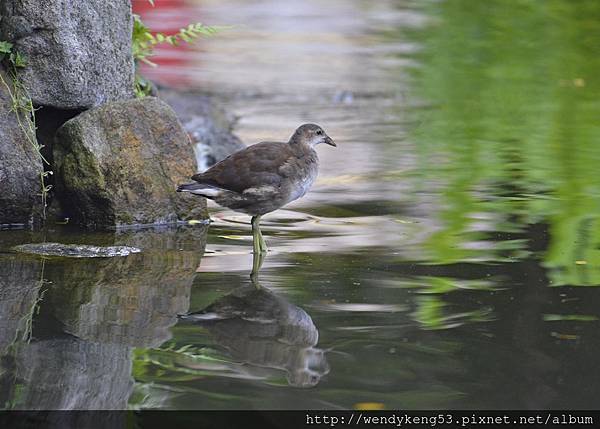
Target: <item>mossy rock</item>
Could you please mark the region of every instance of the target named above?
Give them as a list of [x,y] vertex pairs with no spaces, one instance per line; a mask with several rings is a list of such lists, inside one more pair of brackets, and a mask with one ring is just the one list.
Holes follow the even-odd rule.
[[203,199],[176,193],[177,184],[188,180],[196,170],[195,158],[189,138],[171,108],[163,102],[153,97],[109,103],[85,112],[66,122],[57,132],[54,147],[54,164],[56,179],[56,192],[63,206],[75,223],[88,227],[103,228],[134,224],[164,224],[192,218],[203,219],[207,217],[206,204]]

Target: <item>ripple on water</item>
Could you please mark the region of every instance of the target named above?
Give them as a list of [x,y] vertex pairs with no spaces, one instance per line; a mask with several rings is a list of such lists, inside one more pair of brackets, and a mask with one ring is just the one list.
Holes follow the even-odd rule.
[[322,311],[349,312],[381,312],[385,313],[396,312],[403,312],[408,310],[407,305],[397,304],[384,304],[362,303],[322,303],[320,304],[314,304],[312,307],[316,308]]

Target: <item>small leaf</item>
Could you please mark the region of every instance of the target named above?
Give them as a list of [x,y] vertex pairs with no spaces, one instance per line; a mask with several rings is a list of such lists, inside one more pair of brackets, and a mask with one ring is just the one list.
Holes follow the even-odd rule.
[[22,68],[26,67],[27,64],[24,57],[18,52],[14,52],[14,54],[11,54],[11,58],[10,59],[13,64],[18,68]]
[[13,45],[12,43],[4,41],[0,41],[0,53],[10,53],[12,49]]
[[139,58],[139,60],[152,67],[157,67],[157,64],[152,62],[153,61],[148,60],[147,58],[143,57],[144,58]]

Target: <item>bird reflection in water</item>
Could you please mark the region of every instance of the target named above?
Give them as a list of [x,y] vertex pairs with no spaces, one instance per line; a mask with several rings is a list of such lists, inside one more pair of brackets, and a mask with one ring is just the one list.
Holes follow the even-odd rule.
[[288,384],[297,387],[312,387],[318,384],[321,378],[329,372],[329,366],[326,359],[325,350],[316,347],[318,340],[318,331],[309,315],[302,309],[264,287],[258,282],[258,272],[264,255],[255,253],[251,284],[236,289],[229,294],[219,299],[201,311],[181,317],[188,322],[200,325],[208,331],[218,345],[226,349],[233,359],[253,367],[276,369],[285,371]]

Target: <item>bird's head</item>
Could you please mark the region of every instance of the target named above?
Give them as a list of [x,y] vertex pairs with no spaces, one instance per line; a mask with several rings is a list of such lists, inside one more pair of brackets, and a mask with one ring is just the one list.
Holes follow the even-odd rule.
[[290,143],[302,143],[307,145],[313,148],[317,145],[323,143],[336,147],[336,143],[327,135],[321,127],[315,124],[305,124],[297,128],[295,132],[290,139]]

